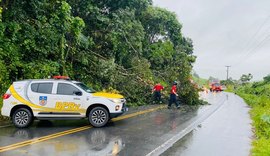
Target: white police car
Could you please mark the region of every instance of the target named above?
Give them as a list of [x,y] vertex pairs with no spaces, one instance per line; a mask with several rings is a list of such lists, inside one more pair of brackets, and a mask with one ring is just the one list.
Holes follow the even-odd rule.
[[126,101],[122,95],[100,92],[96,92],[89,88],[81,82],[68,80],[67,77],[59,76],[55,76],[54,79],[38,79],[18,81],[13,83],[3,97],[3,106],[1,112],[3,116],[9,116],[16,127],[21,128],[28,127],[32,123],[34,119],[43,120],[59,119],[63,120],[67,119],[88,118],[89,122],[95,127],[102,127],[112,118],[116,117],[124,113],[127,109],[125,106]]

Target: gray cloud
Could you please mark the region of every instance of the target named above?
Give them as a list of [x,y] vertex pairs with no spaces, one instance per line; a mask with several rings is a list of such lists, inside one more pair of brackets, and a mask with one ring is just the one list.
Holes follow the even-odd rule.
[[[194,42],[194,54],[198,56],[197,61],[194,66],[195,71],[202,77],[207,78],[213,76],[222,79],[226,79],[226,70],[225,65],[232,65],[230,75],[235,79],[239,79],[242,74],[252,73],[254,77],[254,80],[258,80],[270,73],[270,21],[270,0],[260,0],[256,1],[252,0],[165,0],[154,0],[154,5],[165,8],[176,13],[180,21],[183,25],[183,34],[188,37],[192,38]],[[265,39],[268,35],[269,39]],[[263,27],[260,26],[264,23]],[[258,33],[254,36],[257,31]]]

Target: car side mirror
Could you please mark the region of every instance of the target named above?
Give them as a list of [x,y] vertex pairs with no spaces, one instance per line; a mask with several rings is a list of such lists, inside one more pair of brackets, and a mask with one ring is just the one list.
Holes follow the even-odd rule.
[[78,96],[81,96],[82,94],[82,92],[80,91],[74,91],[74,94]]

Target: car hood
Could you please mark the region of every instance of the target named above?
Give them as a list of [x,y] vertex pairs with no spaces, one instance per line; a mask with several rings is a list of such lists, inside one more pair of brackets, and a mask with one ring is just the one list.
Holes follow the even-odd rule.
[[111,98],[115,98],[120,99],[125,97],[121,96],[123,95],[110,93],[100,92],[95,92],[97,93],[93,93],[92,95],[98,97]]

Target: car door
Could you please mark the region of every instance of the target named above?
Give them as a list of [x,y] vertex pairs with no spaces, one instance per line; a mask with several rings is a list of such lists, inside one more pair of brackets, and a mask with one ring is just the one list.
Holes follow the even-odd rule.
[[41,112],[48,111],[48,108],[54,108],[51,97],[54,83],[51,81],[32,81],[29,86],[28,90],[27,91],[27,95],[28,99],[31,103],[31,108],[32,106],[33,111]]
[[59,112],[61,112],[72,115],[80,115],[82,106],[82,91],[77,87],[71,83],[62,82],[58,82],[57,85],[55,92],[55,94],[53,94],[53,102],[55,106],[55,109]]

